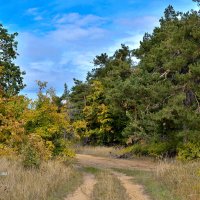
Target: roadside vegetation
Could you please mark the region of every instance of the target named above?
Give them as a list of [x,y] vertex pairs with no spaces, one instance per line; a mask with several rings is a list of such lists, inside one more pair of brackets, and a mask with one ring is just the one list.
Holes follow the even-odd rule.
[[177,198],[176,198],[174,194],[172,194],[170,190],[162,182],[162,181],[157,180],[154,172],[152,171],[133,170],[118,169],[117,171],[118,171],[132,177],[133,178],[132,181],[133,183],[137,183],[143,185],[144,190],[147,195],[153,200],[181,200]]
[[198,162],[187,163],[167,161],[161,161],[157,166],[156,170],[154,171],[131,170],[121,169],[116,170],[134,178],[132,181],[140,184],[144,186],[145,192],[150,196],[152,200],[200,200],[200,174],[199,176],[200,163]]
[[1,196],[0,199],[5,200],[36,200],[34,199],[43,200],[47,200],[47,199],[51,200],[62,199],[75,190],[82,182],[82,174],[74,169],[70,167],[65,165],[61,162],[57,161],[50,161],[41,163],[40,169],[34,169],[36,168],[29,169],[25,169],[22,164],[19,160],[13,160],[4,158],[0,158],[0,173],[5,172],[0,177],[0,192]]
[[156,172],[156,179],[172,194],[176,196],[178,198],[176,199],[185,200],[199,200],[200,198],[200,162],[188,162],[190,163],[175,162],[169,163],[171,162],[161,162],[158,166]]

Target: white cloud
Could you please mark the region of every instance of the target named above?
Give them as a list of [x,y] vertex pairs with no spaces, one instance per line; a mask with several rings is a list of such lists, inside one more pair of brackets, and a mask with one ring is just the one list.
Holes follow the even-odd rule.
[[36,15],[38,12],[38,8],[34,7],[35,8],[31,8],[27,9],[25,13],[28,15]]
[[68,13],[70,14],[56,15],[53,20],[53,21],[57,26],[62,25],[66,25],[73,24],[75,26],[84,26],[93,25],[97,26],[106,22],[106,19],[95,15],[90,14],[86,15],[81,15],[78,13]]
[[[19,64],[27,73],[25,80],[27,87],[24,91],[30,92],[37,91],[35,80],[49,81],[49,86],[55,87],[59,93],[65,81],[72,87],[73,78],[77,78],[83,80],[88,72],[93,68],[92,62],[95,56],[106,51],[111,56],[116,50],[120,48],[121,43],[128,45],[132,49],[139,47],[139,41],[143,38],[143,33],[134,30],[134,24],[140,26],[156,21],[153,17],[145,17],[142,19],[135,19],[134,21],[121,19],[113,21],[112,26],[124,27],[125,32],[121,29],[115,32],[112,32],[103,28],[105,23],[110,23],[108,20],[101,17],[89,14],[87,15],[81,15],[78,13],[67,13],[69,14],[57,15],[51,20],[49,26],[51,29],[45,33],[41,34],[33,30],[30,32],[21,32],[19,38],[19,50],[20,56],[17,61]],[[36,18],[40,16],[37,8],[32,8],[27,11],[28,13]],[[127,31],[126,27],[132,27]]]
[[119,25],[120,26],[124,26],[128,29],[141,30],[139,31],[143,30],[147,30],[146,31],[150,29],[151,29],[159,24],[159,19],[157,17],[153,16],[138,16],[140,17],[128,18],[120,18],[115,20],[115,23]]
[[44,19],[42,16],[44,13],[45,12],[42,12],[38,9],[40,8],[33,7],[35,8],[30,8],[25,11],[25,15],[32,16],[35,21],[40,21]]
[[[57,17],[57,21],[55,24],[55,17],[53,20],[54,24],[51,24],[54,30],[47,31],[46,34],[37,34],[37,32],[21,32],[19,35],[19,51],[20,55],[17,62],[27,73],[25,80],[27,87],[24,91],[32,92],[36,90],[35,80],[48,81],[50,86],[52,86],[58,89],[62,88],[64,82],[68,82],[71,87],[74,76],[75,77],[83,80],[85,78],[87,71],[92,69],[92,65],[91,62],[95,56],[99,53],[103,46],[110,45],[102,42],[108,36],[108,32],[100,26],[98,22],[102,20],[100,17],[92,15],[86,15],[84,16],[77,14],[69,14],[70,18],[68,23],[64,18]],[[37,9],[33,9],[28,12],[34,13]]]

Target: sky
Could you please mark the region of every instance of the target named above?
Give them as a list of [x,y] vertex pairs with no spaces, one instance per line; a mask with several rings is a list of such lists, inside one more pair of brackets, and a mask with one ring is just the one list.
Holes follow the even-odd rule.
[[92,62],[95,56],[105,52],[111,55],[119,48],[122,43],[128,45],[130,49],[137,48],[145,32],[151,33],[154,27],[159,25],[159,20],[163,15],[164,10],[169,4],[179,11],[186,11],[197,8],[196,4],[189,0],[94,0],[5,0],[0,0],[0,22],[4,27],[8,29],[9,33],[18,32],[19,34],[17,38],[19,55],[15,62],[22,70],[27,71],[23,81],[27,85],[21,93],[26,95],[31,98],[35,97],[37,90],[36,80],[47,81],[49,87],[55,88],[58,95],[62,94],[64,82],[69,88],[73,86],[73,78],[84,80],[87,74],[93,67]]

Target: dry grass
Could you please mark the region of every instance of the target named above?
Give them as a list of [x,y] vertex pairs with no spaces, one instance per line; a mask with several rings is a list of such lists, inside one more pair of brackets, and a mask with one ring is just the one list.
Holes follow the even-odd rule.
[[[24,169],[19,161],[8,160],[2,158],[0,161],[0,172],[6,172],[9,174],[6,176],[0,176],[0,200],[35,200],[60,199],[57,197],[61,194],[67,196],[67,192],[74,189],[72,187],[78,186],[81,181],[81,176],[75,172],[72,168],[68,167],[57,161],[52,161],[42,164],[41,168],[38,170],[35,169],[27,170]],[[57,196],[58,190],[60,194]]]
[[92,155],[106,157],[115,157],[121,154],[121,149],[119,148],[112,147],[96,146],[79,146],[81,147],[77,147],[77,153],[89,155]]
[[164,184],[169,190],[181,200],[199,200],[200,198],[200,162],[186,163],[185,164],[181,163],[175,163],[177,162],[172,163],[162,162],[162,164],[161,162],[157,168],[156,175],[156,176],[160,182]]
[[96,177],[98,182],[97,183],[94,187],[94,189],[92,195],[92,200],[128,200],[129,198],[124,187],[122,185],[119,179],[115,176],[106,171],[102,171],[98,173],[97,173]]

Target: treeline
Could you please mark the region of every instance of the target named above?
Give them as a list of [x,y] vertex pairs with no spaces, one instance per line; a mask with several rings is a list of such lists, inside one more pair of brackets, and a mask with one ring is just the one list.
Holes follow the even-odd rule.
[[[38,87],[38,96],[37,100],[31,100],[24,96],[19,95],[19,91],[25,87],[22,77],[24,73],[13,62],[17,55],[15,38],[16,34],[10,34],[0,25],[0,122],[0,155],[14,153],[25,156],[26,164],[33,160],[37,164],[41,158],[46,159],[54,157],[73,156],[73,152],[70,148],[70,143],[79,141],[83,144],[98,145],[131,145],[130,151],[135,154],[140,155],[163,156],[173,156],[177,155],[182,159],[193,159],[200,158],[200,12],[192,10],[185,13],[175,11],[172,6],[168,6],[160,20],[160,25],[154,29],[152,34],[145,33],[138,49],[131,50],[128,46],[123,45],[111,56],[103,53],[94,59],[94,69],[88,73],[85,81],[74,79],[74,85],[69,92],[66,83],[63,95],[59,98],[52,88],[46,90],[46,82],[37,81]],[[134,62],[134,56],[138,59],[138,63]]]
[[[73,109],[73,117],[72,119],[76,132],[84,142],[91,144],[110,145],[131,143],[134,144],[131,150],[138,155],[171,156],[179,155],[183,159],[200,157],[200,15],[199,11],[192,10],[186,13],[176,12],[171,5],[164,11],[164,17],[161,18],[159,27],[155,27],[152,34],[146,33],[143,38],[138,49],[130,50],[128,46],[122,45],[120,49],[115,52],[113,56],[109,56],[105,53],[98,56],[94,59],[94,64],[95,68],[88,74],[85,82],[74,80],[75,85],[70,95],[70,99]],[[138,59],[139,63],[134,63],[134,56]]]

